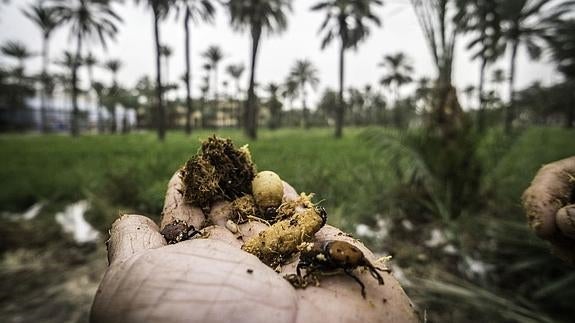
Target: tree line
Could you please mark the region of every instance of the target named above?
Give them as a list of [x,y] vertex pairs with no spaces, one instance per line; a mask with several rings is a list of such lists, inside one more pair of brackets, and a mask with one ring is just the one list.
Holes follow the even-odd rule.
[[[524,48],[532,59],[547,57],[554,61],[565,80],[561,86],[566,101],[573,102],[575,71],[574,47],[575,22],[569,14],[575,1],[543,0],[504,0],[482,1],[460,0],[410,0],[419,22],[436,68],[436,78],[417,80],[417,90],[408,98],[400,98],[401,87],[414,81],[411,60],[404,52],[385,55],[380,65],[385,71],[380,83],[390,91],[395,111],[369,113],[398,126],[414,110],[425,117],[425,122],[446,133],[459,124],[464,113],[459,105],[456,88],[452,85],[453,62],[456,54],[455,47],[465,34],[471,40],[465,45],[473,60],[479,60],[480,75],[477,86],[468,86],[463,92],[467,97],[477,95],[479,106],[474,112],[477,130],[485,129],[490,107],[497,106],[502,110],[505,131],[510,132],[518,115],[517,106],[521,98],[515,88],[517,53]],[[258,57],[262,34],[280,33],[286,29],[292,8],[289,0],[229,0],[224,2],[205,0],[135,0],[135,3],[149,8],[153,19],[155,54],[155,78],[147,84],[153,125],[157,130],[159,139],[163,140],[168,126],[167,93],[178,87],[168,81],[168,60],[173,51],[162,42],[160,30],[164,21],[175,16],[180,21],[185,32],[185,72],[182,79],[185,89],[186,122],[184,131],[191,134],[193,112],[198,104],[203,108],[208,92],[214,93],[210,108],[219,111],[219,64],[225,55],[217,45],[211,46],[203,53],[205,75],[201,86],[202,100],[192,100],[191,37],[194,27],[201,23],[212,23],[217,10],[227,10],[233,29],[248,34],[251,42],[248,83],[245,100],[240,97],[240,79],[245,69],[243,64],[228,65],[226,71],[235,82],[236,92],[235,103],[241,112],[236,118],[251,139],[257,138],[258,114],[262,103],[256,94]],[[34,78],[41,86],[41,123],[46,131],[46,100],[52,94],[56,79],[67,86],[72,103],[71,134],[79,135],[79,69],[84,66],[89,74],[90,91],[95,92],[100,103],[122,91],[116,79],[122,63],[114,59],[101,63],[91,54],[92,47],[99,45],[105,49],[118,33],[122,20],[116,11],[115,0],[49,0],[38,2],[22,10],[23,14],[36,25],[42,36],[42,71]],[[372,109],[386,110],[386,99],[373,94],[370,85],[363,90],[345,89],[345,53],[361,46],[374,28],[381,28],[382,22],[375,11],[384,4],[381,0],[327,0],[314,3],[309,10],[325,15],[319,27],[321,35],[320,45],[322,49],[334,43],[338,46],[339,64],[339,85],[336,93],[326,92],[315,113],[323,111],[334,120],[335,136],[342,137],[346,113],[360,110],[369,102]],[[315,90],[319,82],[318,71],[308,59],[295,62],[284,84],[270,84],[265,87],[269,94],[268,107],[271,111],[281,110],[278,93],[287,100],[300,99],[302,108],[302,126],[310,127],[310,111],[307,101],[309,90]],[[17,59],[18,65],[10,71],[1,69],[2,93],[9,93],[3,101],[15,102],[34,91],[28,86],[33,80],[25,75],[25,61],[33,55],[22,42],[10,41],[2,45],[2,53]],[[50,42],[55,31],[65,26],[73,42],[74,50],[65,52],[57,63],[67,68],[68,72],[58,80],[50,70]],[[508,102],[503,103],[495,91],[485,91],[486,72],[506,54],[509,59],[505,80],[509,86]],[[113,83],[107,86],[92,79],[92,68],[102,65],[112,74]],[[573,126],[573,109],[566,108],[565,125]],[[359,116],[351,116],[352,123],[361,124]],[[279,125],[278,117],[272,117],[272,128]],[[111,106],[112,119],[116,115]]]

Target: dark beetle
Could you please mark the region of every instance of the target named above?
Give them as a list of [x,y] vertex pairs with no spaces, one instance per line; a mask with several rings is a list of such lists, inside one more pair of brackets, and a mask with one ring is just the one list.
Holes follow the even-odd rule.
[[[367,268],[372,276],[377,280],[381,286],[385,283],[378,270],[383,271],[390,272],[390,270],[377,268],[367,260],[361,250],[348,242],[336,240],[328,240],[313,243],[303,244],[301,248],[300,260],[296,268],[296,274],[284,277],[297,288],[304,288],[311,282],[318,283],[317,275],[323,272],[331,272],[341,270],[347,275],[354,279],[361,287],[361,294],[365,299],[365,287],[361,280],[353,274],[353,270],[359,267],[363,267]],[[302,276],[302,269],[306,270],[306,274]]]

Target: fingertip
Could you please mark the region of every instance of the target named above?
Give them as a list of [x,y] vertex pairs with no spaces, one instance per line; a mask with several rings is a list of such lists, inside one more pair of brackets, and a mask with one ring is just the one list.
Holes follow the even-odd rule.
[[560,202],[548,193],[545,185],[533,184],[522,194],[522,203],[528,222],[530,228],[539,238],[547,239],[556,234],[555,212],[561,207]]
[[570,238],[575,239],[575,204],[571,204],[564,207],[558,210],[556,214],[556,220],[557,226],[561,232],[566,236]]
[[120,262],[141,251],[160,247],[166,245],[166,241],[160,233],[157,225],[150,219],[144,216],[132,214],[124,214],[114,222],[110,231],[110,237],[107,242],[108,252],[108,258],[109,264],[116,262]]
[[283,198],[283,202],[291,201],[295,200],[299,197],[296,190],[288,183],[284,181],[282,181],[283,187],[283,191],[284,193]]

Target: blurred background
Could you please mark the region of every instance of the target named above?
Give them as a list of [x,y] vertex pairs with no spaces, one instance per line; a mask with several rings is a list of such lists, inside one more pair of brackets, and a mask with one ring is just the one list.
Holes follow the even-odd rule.
[[393,270],[424,318],[431,322],[563,322],[574,318],[575,272],[551,255],[546,244],[529,233],[520,205],[520,196],[540,165],[575,154],[575,2],[562,0],[257,0],[44,0],[0,0],[0,239],[0,322],[86,322],[94,293],[107,265],[104,242],[111,224],[121,213],[132,212],[159,219],[168,178],[198,150],[200,140],[214,134],[232,138],[237,145],[249,144],[259,170],[273,170],[300,191],[313,192],[329,212],[329,223],[347,230],[381,255],[393,255]]

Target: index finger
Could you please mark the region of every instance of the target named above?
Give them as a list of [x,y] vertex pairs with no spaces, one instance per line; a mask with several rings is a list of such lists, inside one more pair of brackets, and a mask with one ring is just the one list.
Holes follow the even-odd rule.
[[180,174],[180,170],[177,170],[168,183],[160,226],[160,230],[162,230],[169,224],[180,221],[193,226],[198,230],[204,227],[205,221],[205,216],[200,208],[192,206],[184,201],[183,196],[183,192],[184,188]]
[[547,239],[553,237],[556,233],[557,229],[555,216],[558,210],[569,203],[575,187],[575,157],[571,157],[543,166],[537,173],[528,189],[523,194],[522,198],[523,206],[531,228],[539,237]]

